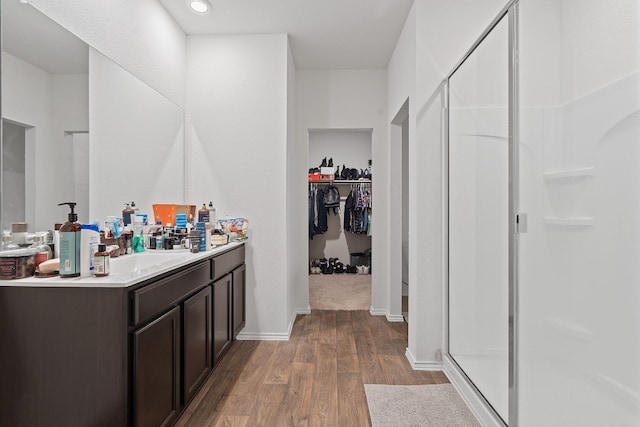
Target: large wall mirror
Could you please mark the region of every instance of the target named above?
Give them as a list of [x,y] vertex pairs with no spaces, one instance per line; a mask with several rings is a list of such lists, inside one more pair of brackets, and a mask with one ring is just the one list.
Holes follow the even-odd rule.
[[14,0],[1,0],[2,24],[2,177],[0,222],[2,230],[9,229],[12,222],[28,222],[30,231],[51,230],[55,222],[65,222],[67,211],[57,203],[76,200],[80,222],[105,220],[105,216],[119,214],[124,202],[135,200],[141,211],[151,213],[153,203],[182,203],[184,198],[184,110],[150,87],[30,5]]

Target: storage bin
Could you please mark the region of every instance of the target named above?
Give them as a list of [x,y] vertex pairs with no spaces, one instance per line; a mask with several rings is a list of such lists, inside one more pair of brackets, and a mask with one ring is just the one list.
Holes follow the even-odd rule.
[[176,225],[176,214],[186,214],[187,221],[191,218],[196,216],[196,205],[172,204],[153,204],[153,209],[154,213],[153,220],[153,224],[160,220],[164,226],[170,223],[174,226]]
[[354,265],[356,266],[363,265],[370,266],[370,254],[366,254],[361,252],[356,252],[358,253],[350,253],[350,265]]

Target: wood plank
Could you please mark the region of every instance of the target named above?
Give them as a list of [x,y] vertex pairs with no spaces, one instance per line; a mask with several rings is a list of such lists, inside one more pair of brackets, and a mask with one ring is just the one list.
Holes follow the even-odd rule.
[[270,363],[267,374],[263,383],[266,384],[287,384],[289,381],[289,377],[298,346],[295,342],[291,341],[287,342],[281,340],[278,344]]
[[338,396],[340,397],[338,401],[338,413],[339,425],[352,427],[361,426],[366,427],[370,426],[370,421],[365,391],[359,373],[345,373],[338,375]]
[[254,391],[253,395],[249,395],[245,396],[246,400],[252,401],[253,409],[249,421],[249,425],[254,426],[274,426],[278,425],[278,419],[282,412],[282,406],[287,390],[287,385],[279,384],[263,384]]
[[379,361],[377,348],[372,336],[368,330],[363,331],[354,332],[354,337],[358,354],[361,377],[364,384],[385,384],[385,378]]
[[338,402],[337,387],[337,359],[334,345],[320,343],[318,346],[315,371],[312,392],[312,403],[309,424],[313,426],[334,426],[338,425],[338,419],[337,406]]
[[280,415],[276,425],[281,426],[304,427],[308,425],[312,402],[312,389],[314,381],[315,365],[311,363],[294,363],[293,364],[291,377]]
[[249,418],[248,416],[221,416],[213,427],[248,427]]

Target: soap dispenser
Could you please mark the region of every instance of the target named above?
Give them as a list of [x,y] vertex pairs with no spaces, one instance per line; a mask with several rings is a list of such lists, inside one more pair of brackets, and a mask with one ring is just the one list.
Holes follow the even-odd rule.
[[77,203],[73,202],[59,203],[59,206],[66,205],[70,206],[70,212],[68,215],[68,222],[64,223],[60,229],[60,248],[59,253],[60,263],[59,270],[61,278],[80,277],[80,258],[81,236],[81,224],[77,222],[77,214],[73,211]]

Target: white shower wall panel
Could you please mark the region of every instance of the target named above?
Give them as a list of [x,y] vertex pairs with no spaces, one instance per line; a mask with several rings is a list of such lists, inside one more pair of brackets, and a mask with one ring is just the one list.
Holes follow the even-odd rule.
[[550,425],[598,426],[603,425],[631,426],[640,423],[640,318],[638,309],[640,302],[638,258],[640,254],[640,161],[640,73],[635,73],[564,105],[538,108],[523,108],[521,113],[520,176],[520,210],[529,214],[529,231],[520,236],[519,269],[520,319],[520,417],[523,426]]

